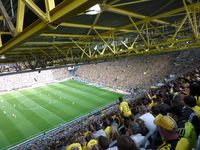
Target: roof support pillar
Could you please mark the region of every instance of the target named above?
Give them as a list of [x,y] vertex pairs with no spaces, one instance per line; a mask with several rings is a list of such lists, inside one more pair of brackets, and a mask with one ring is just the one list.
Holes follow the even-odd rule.
[[2,38],[0,33],[0,47],[2,47]]
[[25,6],[25,4],[21,1],[23,0],[18,0],[17,16],[16,25],[16,32],[19,33],[23,31],[24,18]]
[[[98,2],[95,0],[75,0],[71,1],[69,0],[65,0],[55,7],[51,12],[51,23],[54,24],[59,24],[63,22],[63,20],[67,20],[89,8]],[[14,37],[9,41],[3,45],[0,49],[0,54],[1,54],[11,49],[19,44],[21,44],[25,42],[26,40],[30,40],[32,38],[47,30],[48,28],[48,22],[44,22],[39,19],[33,23],[25,29],[19,34]]]
[[28,8],[34,12],[43,22],[48,22],[48,18],[46,14],[31,0],[22,0]]
[[49,12],[53,9],[55,8],[55,0],[45,0],[46,11]]
[[0,0],[0,12],[5,20],[8,26],[9,31],[10,31],[13,36],[15,35],[15,28],[11,20],[11,19],[8,14],[2,2],[2,0]]
[[[195,38],[198,38],[198,34],[196,28],[195,30],[195,25],[194,27],[193,21],[190,15],[191,12],[189,10],[187,5],[186,4],[185,0],[183,0],[183,2],[186,12],[187,15],[192,28]],[[195,17],[195,19],[196,19],[196,18]]]

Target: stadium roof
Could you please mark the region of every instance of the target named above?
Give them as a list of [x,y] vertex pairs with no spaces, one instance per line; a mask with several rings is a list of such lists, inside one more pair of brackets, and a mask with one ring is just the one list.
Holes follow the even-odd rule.
[[126,56],[135,55],[139,55],[172,51],[196,48],[200,47],[199,39],[200,13],[200,2],[197,0],[41,0],[0,0],[0,59],[0,63],[33,62],[40,64],[35,67],[57,66],[61,66],[67,64],[105,60]]

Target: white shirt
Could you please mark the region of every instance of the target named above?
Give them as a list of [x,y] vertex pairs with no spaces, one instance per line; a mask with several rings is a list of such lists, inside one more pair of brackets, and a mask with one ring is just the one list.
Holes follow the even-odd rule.
[[156,124],[155,126],[154,121],[155,117],[150,113],[148,112],[139,117],[142,121],[143,120],[146,127],[149,131],[155,131],[156,129]]
[[106,150],[118,150],[117,146],[109,148]]
[[140,148],[140,146],[142,143],[142,142],[145,138],[145,136],[143,136],[140,134],[137,134],[129,136],[131,137],[131,138],[135,143],[138,148]]
[[96,139],[100,136],[102,136],[106,137],[106,134],[104,130],[102,129],[100,130],[99,130],[93,133],[93,137]]

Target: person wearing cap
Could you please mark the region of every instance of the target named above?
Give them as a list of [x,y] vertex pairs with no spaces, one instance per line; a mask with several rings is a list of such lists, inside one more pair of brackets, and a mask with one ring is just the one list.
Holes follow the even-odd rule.
[[67,146],[66,150],[82,150],[81,144],[79,143],[74,143],[70,145],[68,146]]
[[127,102],[122,99],[124,98],[120,97],[119,98],[119,108],[121,113],[124,118],[129,118],[132,114],[131,110]]
[[163,140],[163,143],[159,146],[157,150],[175,150],[178,140],[178,133],[175,131],[177,127],[177,125],[174,119],[169,116],[168,115],[164,116],[161,114],[157,115],[154,121],[154,123],[158,128],[159,132]]

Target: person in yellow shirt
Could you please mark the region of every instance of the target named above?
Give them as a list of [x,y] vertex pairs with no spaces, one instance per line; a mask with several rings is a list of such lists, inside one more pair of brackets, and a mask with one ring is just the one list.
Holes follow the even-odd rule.
[[110,130],[111,126],[107,126],[104,131],[105,131],[106,135],[106,136],[109,140]]
[[186,96],[184,99],[184,103],[191,108],[192,108],[192,109],[195,113],[198,118],[200,119],[200,108],[197,104],[197,102],[194,96]]
[[97,145],[98,143],[98,141],[94,139],[91,139],[87,144],[87,148],[86,149],[88,150],[92,150],[93,146]]
[[124,98],[120,97],[119,98],[119,108],[121,113],[124,118],[129,118],[132,114],[131,110],[127,102],[122,99]]
[[74,143],[66,147],[66,150],[82,150],[81,144],[79,143]]
[[178,142],[176,146],[176,149],[174,150],[190,150],[191,148],[190,149],[190,144],[188,140],[189,139],[182,137],[184,138],[181,138]]

